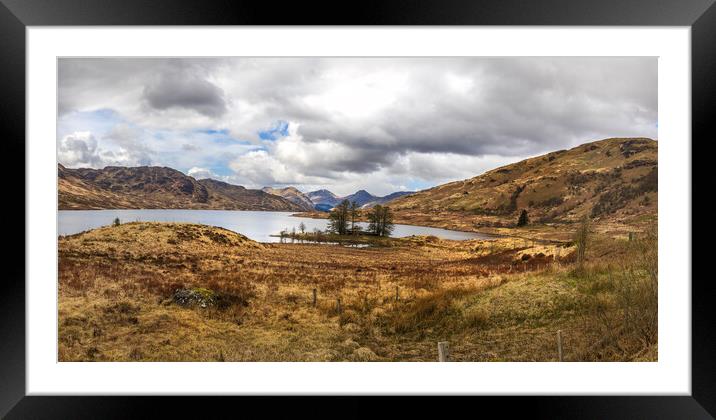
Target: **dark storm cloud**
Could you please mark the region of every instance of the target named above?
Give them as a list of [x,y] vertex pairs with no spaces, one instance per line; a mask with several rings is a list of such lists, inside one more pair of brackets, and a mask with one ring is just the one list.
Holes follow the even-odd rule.
[[[400,96],[367,126],[339,125],[315,115],[313,120],[302,125],[301,132],[311,139],[330,132],[334,139],[363,148],[380,144],[385,152],[447,152],[465,154],[490,154],[518,156],[566,147],[608,136],[654,136],[656,132],[656,60],[652,58],[495,58],[491,59],[462,59],[447,63],[418,60],[413,69],[411,91]],[[439,75],[449,72],[464,80],[466,87],[463,92],[451,90]]]
[[208,117],[219,117],[227,111],[223,90],[199,76],[186,71],[171,71],[160,75],[157,79],[145,86],[142,96],[152,108],[163,110],[176,107],[193,110]]
[[[186,103],[190,105],[196,103],[199,107],[208,109],[210,115],[220,115],[225,106],[223,92],[206,80],[213,70],[222,67],[225,59],[203,58],[60,58],[58,65],[58,109],[60,115],[73,111],[101,108],[125,108],[129,105],[136,105],[143,95],[145,91],[149,91],[152,101],[160,107],[181,106]],[[172,87],[177,87],[178,91],[174,99],[164,91]],[[194,94],[188,91],[189,87],[196,88],[200,93]]]

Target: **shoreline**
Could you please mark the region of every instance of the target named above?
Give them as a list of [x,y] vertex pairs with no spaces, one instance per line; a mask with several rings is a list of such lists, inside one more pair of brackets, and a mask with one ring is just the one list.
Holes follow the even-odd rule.
[[[59,226],[61,216],[60,212],[106,212],[113,216],[112,211],[121,219],[122,224],[134,222],[156,222],[197,224],[224,228],[240,234],[246,234],[243,230],[215,224],[210,224],[205,221],[189,220],[180,220],[170,217],[165,220],[160,220],[164,217],[154,218],[149,216],[145,217],[136,214],[124,216],[120,213],[125,212],[191,212],[196,211],[258,213],[282,214],[282,217],[309,218],[302,213],[283,211],[239,210],[215,209],[153,209],[123,209],[58,209],[57,219]],[[396,223],[396,226],[408,228],[421,228],[436,229],[445,233],[437,232],[402,232],[401,236],[391,236],[392,239],[436,236],[444,240],[456,241],[483,240],[492,240],[501,237],[507,237],[508,235],[495,234],[491,233],[460,230],[434,226],[427,226],[423,224],[401,223]],[[80,231],[62,234],[57,237],[68,236],[108,226],[108,223],[95,226],[86,226]],[[268,236],[279,238],[279,232],[267,233]],[[327,217],[311,217],[315,220],[327,220]],[[465,237],[451,237],[451,234],[464,234]],[[274,243],[276,242],[254,239],[263,243]],[[325,227],[321,227],[322,232]],[[263,217],[258,215],[255,217]]]
[[[480,238],[449,239],[458,241],[474,239],[486,240],[500,238],[511,238],[540,243],[550,243],[563,244],[571,242],[574,229],[574,223],[531,224],[528,228],[480,226],[474,226],[479,223],[490,223],[479,216],[455,213],[443,213],[435,214],[413,213],[405,214],[397,213],[395,219],[395,225],[431,228],[460,233],[483,235],[488,237]],[[286,214],[294,218],[320,219],[327,220],[328,213],[315,211],[305,212],[266,210],[205,209],[187,208],[132,208],[102,209],[76,209],[58,208],[58,211],[100,211],[104,212],[121,211],[198,211],[228,212],[275,213]],[[600,231],[617,236],[628,236],[628,232],[640,231],[638,227],[623,223],[618,225],[613,225],[608,221],[598,221],[595,225]],[[362,217],[359,222],[367,222]],[[426,234],[416,236],[430,236]]]
[[[452,227],[448,224],[432,223],[421,223],[421,220],[407,220],[398,217],[395,222],[396,224],[408,226],[426,227],[446,230],[455,232],[472,233],[483,235],[487,235],[493,238],[474,238],[477,239],[487,239],[508,238],[528,240],[540,243],[544,243],[563,244],[570,241],[567,241],[554,239],[538,238],[527,236],[517,235],[511,232],[507,233],[497,230],[500,229],[512,229],[510,228],[486,228],[490,230],[481,229],[463,229]],[[324,217],[318,212],[301,212],[292,214],[291,217],[317,219],[328,219]],[[366,220],[360,220],[362,223]],[[545,225],[536,225],[539,226],[547,226]],[[530,231],[525,232],[529,233]]]

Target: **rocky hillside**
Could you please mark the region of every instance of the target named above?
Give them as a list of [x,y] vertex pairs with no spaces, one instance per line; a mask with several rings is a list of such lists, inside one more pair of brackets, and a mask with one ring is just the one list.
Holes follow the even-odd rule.
[[277,188],[265,187],[261,190],[267,193],[282,197],[302,207],[303,210],[309,211],[314,209],[314,203],[303,193],[295,187]]
[[164,167],[106,167],[100,170],[83,168],[79,169],[70,169],[58,164],[58,209],[134,209],[138,208],[153,209],[215,209],[248,210],[301,211],[302,207],[280,197],[257,190],[252,190],[218,181],[206,179],[199,181],[176,170]]
[[296,204],[286,199],[260,190],[248,189],[242,186],[235,185],[212,179],[203,179],[198,181],[209,190],[210,200],[214,206],[225,209],[248,210],[283,211],[298,211],[303,209],[302,206]]
[[455,220],[462,219],[461,228],[473,228],[483,226],[507,226],[515,223],[520,210],[526,209],[532,222],[563,222],[574,221],[586,215],[599,220],[637,220],[657,214],[657,141],[645,138],[612,138],[581,145],[569,150],[561,150],[495,169],[473,178],[445,184],[394,200],[389,204],[401,221],[408,222],[413,219],[424,224],[431,224],[441,218],[453,216]]

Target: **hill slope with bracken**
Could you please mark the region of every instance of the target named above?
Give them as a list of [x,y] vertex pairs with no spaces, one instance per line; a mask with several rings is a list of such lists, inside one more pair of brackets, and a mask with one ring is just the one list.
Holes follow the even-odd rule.
[[207,179],[199,181],[176,170],[164,167],[106,167],[102,169],[70,169],[58,164],[58,206],[59,210],[78,209],[210,209],[247,210],[300,211],[302,207],[280,197],[257,190],[253,190],[219,181]]
[[532,222],[548,223],[573,222],[586,215],[598,220],[615,220],[621,222],[638,222],[657,214],[657,141],[644,138],[612,138],[584,144],[568,150],[557,151],[498,168],[473,178],[442,185],[393,200],[390,205],[399,221],[466,229],[473,229],[485,226],[513,226],[520,211],[526,209]]

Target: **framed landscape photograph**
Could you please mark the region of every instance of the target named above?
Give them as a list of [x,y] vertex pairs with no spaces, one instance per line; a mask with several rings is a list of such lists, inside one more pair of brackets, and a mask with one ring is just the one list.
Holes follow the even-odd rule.
[[657,57],[514,57],[304,57],[58,58],[58,361],[341,362],[658,361],[658,212]]
[[[40,1],[5,4],[2,49],[9,63],[3,83],[4,112],[25,178],[25,248],[4,297],[2,411],[12,418],[69,416],[118,417],[139,403],[160,410],[156,402],[39,397],[54,395],[414,395],[533,396],[529,414],[546,417],[620,417],[710,418],[716,409],[710,283],[691,277],[692,138],[704,135],[713,90],[715,11],[710,2],[667,3],[652,16],[627,14],[615,4],[591,15],[489,8],[455,2],[452,7],[422,4],[407,12],[388,3],[356,21],[335,16],[294,23],[405,24],[422,26],[249,26],[273,23],[268,8],[240,3],[233,15],[178,2],[175,16],[109,2],[82,9],[68,0],[61,10]],[[202,24],[206,26],[103,26],[110,25]]]

